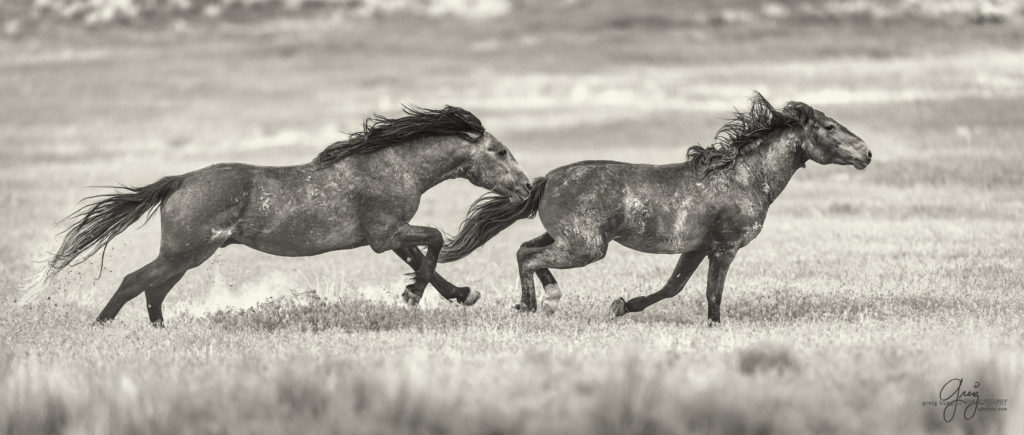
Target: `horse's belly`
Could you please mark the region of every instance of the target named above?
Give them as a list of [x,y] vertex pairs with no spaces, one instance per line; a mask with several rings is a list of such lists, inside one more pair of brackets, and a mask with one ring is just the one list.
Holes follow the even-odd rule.
[[[682,204],[684,208],[647,206],[641,214],[627,209],[627,217],[615,235],[614,240],[626,247],[643,252],[652,253],[680,253],[693,251],[703,246],[708,236],[709,226],[703,223],[707,220],[704,213]],[[657,204],[652,201],[645,204]]]
[[336,236],[314,237],[285,237],[279,238],[272,235],[262,235],[256,238],[239,237],[232,240],[262,252],[274,255],[285,256],[309,256],[337,250],[350,249],[367,245],[366,240],[360,237],[341,238]]
[[620,244],[634,250],[647,253],[672,254],[688,252],[696,250],[702,247],[705,243],[705,238],[704,234],[668,234],[638,235],[629,235],[615,238],[614,240]]
[[358,229],[355,219],[344,219],[336,215],[334,219],[309,216],[294,216],[289,219],[267,222],[259,226],[247,226],[243,223],[238,234],[232,237],[233,241],[273,255],[290,256],[307,256],[336,250],[349,249],[366,245],[367,242]]

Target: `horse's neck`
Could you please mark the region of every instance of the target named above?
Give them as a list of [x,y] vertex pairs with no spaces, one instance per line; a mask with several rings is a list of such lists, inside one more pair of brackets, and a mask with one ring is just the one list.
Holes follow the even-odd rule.
[[401,144],[378,152],[384,163],[382,170],[397,172],[415,184],[420,194],[442,182],[456,177],[468,156],[465,147],[465,142],[454,136],[427,137],[417,140],[413,143]]
[[797,170],[805,165],[807,159],[800,147],[802,139],[796,131],[788,130],[764,138],[762,143],[751,144],[754,148],[739,158],[739,163],[745,176],[738,178],[739,183],[749,184],[748,187],[764,194],[769,204],[779,196]]

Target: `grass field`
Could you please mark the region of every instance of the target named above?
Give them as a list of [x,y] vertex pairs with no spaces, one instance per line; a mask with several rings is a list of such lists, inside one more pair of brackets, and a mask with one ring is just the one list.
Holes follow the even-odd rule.
[[[0,43],[0,263],[0,430],[9,433],[785,433],[1024,433],[1024,174],[1024,34],[1017,25],[973,26],[917,20],[683,25],[656,11],[615,16],[594,8],[561,17],[522,14],[485,22],[400,17],[342,22],[301,18],[156,30],[63,28]],[[484,293],[478,305],[467,309],[441,301],[431,288],[418,309],[400,304],[406,266],[391,255],[375,255],[367,248],[300,259],[273,257],[233,245],[184,277],[165,303],[166,329],[149,328],[142,298],[127,304],[114,324],[100,327],[90,323],[124,276],[156,256],[159,221],[126,233],[109,246],[102,271],[98,257],[59,276],[43,302],[18,307],[21,284],[56,245],[57,221],[97,185],[137,185],[221,161],[279,164],[303,163],[374,111],[394,114],[401,102],[461,105],[477,113],[534,177],[576,159],[612,159],[657,163],[681,161],[689,144],[708,143],[731,107],[740,106],[755,88],[777,104],[798,99],[823,110],[866,140],[876,158],[866,170],[808,164],[775,204],[759,238],[739,254],[726,283],[722,326],[705,328],[704,265],[680,295],[641,312],[611,321],[607,306],[616,297],[652,293],[670,276],[675,257],[641,254],[615,245],[599,265],[556,273],[567,296],[555,316],[515,314],[510,307],[518,298],[514,249],[542,231],[537,221],[522,221],[461,262],[438,267],[443,276]],[[483,192],[464,181],[451,181],[428,193],[414,222],[454,232],[469,202]],[[965,420],[963,407],[946,423],[942,406],[926,406],[953,377],[980,384],[980,398],[1009,401]]]

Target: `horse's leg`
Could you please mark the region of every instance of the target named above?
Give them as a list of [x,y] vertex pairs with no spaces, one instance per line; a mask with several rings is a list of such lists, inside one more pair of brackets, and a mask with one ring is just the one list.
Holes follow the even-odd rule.
[[444,240],[440,231],[434,228],[404,224],[392,233],[370,239],[370,248],[379,253],[389,250],[394,250],[402,248],[416,249],[420,246],[427,246],[427,252],[420,266],[414,273],[414,283],[407,286],[402,298],[410,305],[416,305],[422,296],[425,288],[433,276],[439,254]]
[[704,251],[692,251],[681,255],[669,280],[660,290],[649,295],[632,298],[627,302],[621,297],[613,301],[611,308],[614,317],[618,317],[630,312],[638,312],[664,299],[676,296],[683,288],[688,280],[706,256]]
[[[536,303],[533,276],[542,269],[556,268],[561,269],[581,267],[603,258],[607,248],[607,242],[603,240],[599,243],[575,243],[555,242],[547,246],[539,247],[522,247],[517,253],[517,259],[519,263],[520,276],[523,293],[521,302],[515,308],[521,311],[536,311]],[[546,294],[543,307],[547,313],[554,313],[557,309],[557,305],[562,293],[555,286],[551,294]],[[551,276],[548,270],[547,275]]]
[[137,270],[125,276],[120,285],[96,319],[96,323],[103,323],[113,320],[123,306],[125,304],[152,286],[158,286],[171,277],[175,272],[165,260],[159,257],[157,259]]
[[720,323],[720,308],[725,281],[728,270],[736,254],[736,250],[721,250],[710,253],[707,289],[706,295],[708,302],[708,314],[709,326],[715,323]]
[[[513,307],[520,311],[527,311],[531,312],[536,310],[536,306],[535,285],[532,274],[523,275],[522,269],[524,259],[528,256],[530,252],[536,252],[538,248],[550,245],[555,240],[547,233],[521,244],[520,248],[517,252],[517,264],[519,264],[522,293],[521,302]],[[541,269],[546,272],[545,277],[541,279],[544,286],[548,285],[542,280],[550,277],[551,283],[556,284],[553,277],[547,269]],[[538,269],[538,278],[542,275]]]
[[521,301],[513,307],[518,311],[523,312],[532,312],[536,311],[537,305],[535,291],[534,272],[526,269],[525,264],[526,260],[536,253],[541,251],[544,248],[521,247],[517,252],[517,259],[521,288]]
[[[562,294],[554,277],[548,268],[541,268],[536,271],[537,276],[541,282],[545,293],[541,305],[543,307],[551,312],[554,311]],[[554,241],[550,234],[546,233],[542,235],[521,244],[521,248],[538,248],[551,245]],[[535,301],[535,296],[532,297],[533,301]],[[532,279],[529,283],[533,284]]]
[[104,323],[114,319],[123,305],[143,292],[147,292],[147,306],[151,321],[158,326],[162,325],[162,302],[166,295],[186,271],[203,263],[220,247],[220,239],[206,245],[191,249],[186,252],[173,252],[163,246],[160,254],[155,260],[125,277],[118,289],[96,319],[97,323]]
[[[430,284],[434,286],[444,299],[450,300],[454,299],[463,305],[470,306],[477,302],[480,296],[479,292],[473,291],[468,287],[458,287],[448,281],[435,271],[430,280]],[[425,257],[421,251],[417,248],[401,248],[392,250],[416,271],[421,268]]]
[[150,290],[159,290],[169,280],[180,272],[176,266],[162,257],[158,257],[157,259],[137,270],[125,276],[121,284],[95,320],[99,323],[105,323],[114,319],[123,305],[145,291]]
[[146,290],[145,295],[149,317],[152,324],[158,327],[163,327],[162,304],[166,296],[176,283],[184,276],[185,272],[181,272],[165,281],[160,285]]

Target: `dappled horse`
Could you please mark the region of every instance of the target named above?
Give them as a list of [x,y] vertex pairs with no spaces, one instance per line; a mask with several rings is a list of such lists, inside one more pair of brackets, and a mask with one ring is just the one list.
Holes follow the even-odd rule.
[[[446,106],[438,111],[405,106],[406,116],[392,119],[377,115],[364,121],[363,130],[327,147],[310,163],[295,166],[267,167],[233,163],[219,164],[181,175],[165,177],[150,185],[99,196],[67,218],[72,222],[59,249],[49,263],[48,279],[80,257],[82,261],[104,248],[114,237],[159,205],[161,210],[162,234],[159,254],[154,261],[127,275],[96,321],[111,321],[126,302],[144,292],[151,322],[162,326],[162,301],[186,271],[203,263],[219,248],[238,243],[266,253],[283,256],[306,256],[369,245],[374,252],[394,251],[415,270],[414,279],[402,295],[411,304],[417,303],[429,281],[443,297],[471,305],[480,297],[478,292],[455,286],[433,273],[444,238],[438,229],[410,224],[424,192],[447,179],[463,178],[480,187],[488,188],[516,203],[529,197],[530,181],[508,149],[486,130],[477,117],[462,108]],[[417,247],[427,246],[426,256]]]
[[550,270],[581,267],[603,258],[612,240],[640,252],[682,254],[668,282],[659,291],[647,296],[615,300],[611,307],[614,316],[640,311],[661,300],[678,294],[703,259],[710,258],[706,296],[709,322],[719,322],[722,295],[726,274],[737,252],[759,234],[768,209],[797,170],[809,160],[822,164],[843,164],[862,169],[871,162],[871,153],[863,141],[836,121],[805,104],[791,101],[778,111],[758,93],[753,95],[749,112],[738,113],[719,130],[711,147],[691,146],[686,163],[662,165],[633,164],[610,161],[582,161],[555,169],[535,181],[528,200],[516,204],[501,196],[485,195],[473,204],[457,235],[446,243],[439,260],[447,262],[462,258],[517,220],[538,215],[547,232],[523,244],[517,253],[522,291],[521,301],[515,308],[525,311],[537,310],[533,274],[541,279],[545,292],[542,308],[553,313],[562,294]]

